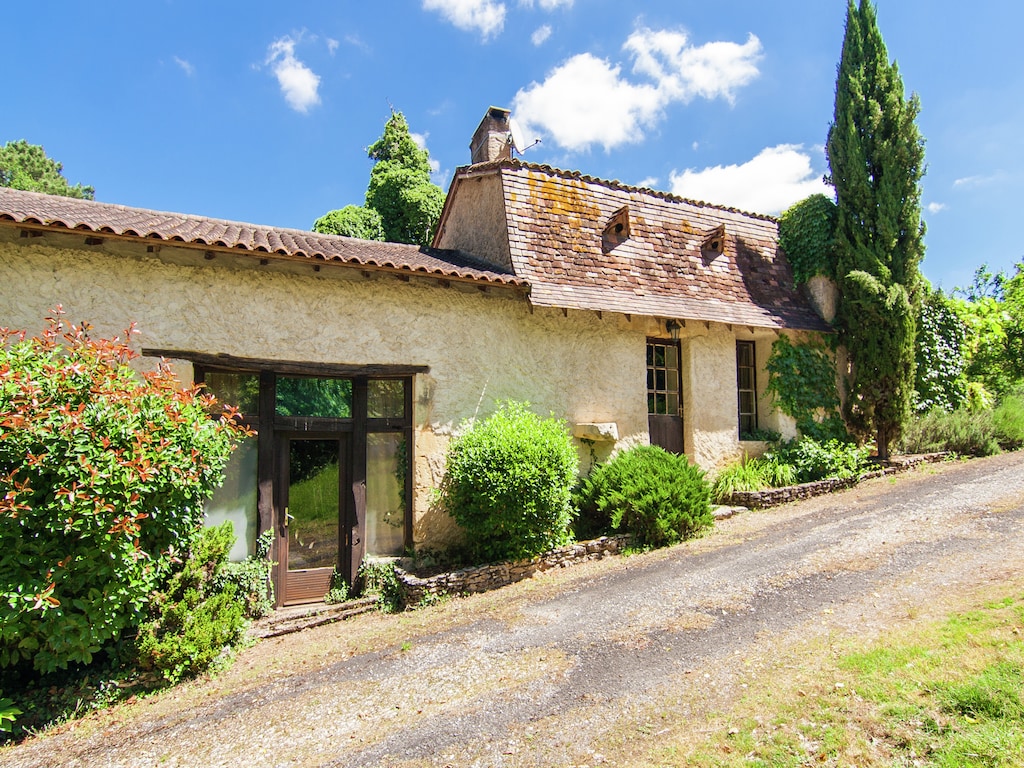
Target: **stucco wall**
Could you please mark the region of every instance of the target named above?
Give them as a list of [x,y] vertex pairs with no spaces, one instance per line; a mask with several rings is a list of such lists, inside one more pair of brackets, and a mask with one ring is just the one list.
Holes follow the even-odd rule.
[[[210,261],[165,249],[160,257],[122,247],[123,253],[47,246],[39,237],[26,246],[8,236],[0,241],[0,325],[38,332],[49,309],[61,303],[70,322],[90,321],[100,335],[119,334],[134,320],[140,329],[135,346],[267,359],[356,364],[428,365],[431,373],[416,377],[417,460],[415,466],[414,536],[417,541],[444,539],[453,530],[449,519],[430,507],[431,491],[442,477],[446,442],[466,417],[487,415],[502,398],[528,399],[539,413],[553,412],[572,423],[615,422],[621,443],[646,441],[645,334],[639,322],[616,316],[542,310],[531,312],[524,298],[512,294],[438,286],[436,281],[406,282],[394,277],[325,265],[318,274],[305,265],[299,274],[218,266],[219,256]],[[196,264],[167,263],[195,258]],[[580,445],[581,457],[590,450]]]

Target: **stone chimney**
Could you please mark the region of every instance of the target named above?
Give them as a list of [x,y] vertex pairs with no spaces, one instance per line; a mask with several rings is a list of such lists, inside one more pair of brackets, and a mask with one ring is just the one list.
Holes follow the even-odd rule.
[[481,163],[511,158],[510,119],[510,110],[491,106],[473,135],[470,146],[472,164]]

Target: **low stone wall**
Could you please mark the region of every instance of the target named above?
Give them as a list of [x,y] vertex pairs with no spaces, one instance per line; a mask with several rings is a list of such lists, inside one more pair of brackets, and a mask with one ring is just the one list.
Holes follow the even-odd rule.
[[856,477],[840,479],[828,479],[792,486],[754,491],[736,492],[731,497],[728,503],[751,508],[763,508],[775,506],[794,501],[822,495],[853,486],[863,480],[902,472],[920,464],[941,461],[948,457],[948,452],[896,457],[878,469],[863,473]]
[[629,536],[603,537],[558,548],[537,558],[478,566],[421,578],[395,565],[395,570],[403,592],[403,599],[406,605],[416,605],[427,595],[461,594],[483,592],[520,581],[540,572],[619,554],[632,540]]

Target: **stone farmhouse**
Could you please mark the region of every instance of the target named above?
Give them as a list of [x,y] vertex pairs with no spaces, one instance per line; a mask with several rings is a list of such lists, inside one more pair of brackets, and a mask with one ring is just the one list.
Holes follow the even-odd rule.
[[236,557],[252,551],[259,532],[274,530],[275,587],[280,604],[321,600],[334,567],[351,579],[365,555],[393,555],[413,546],[441,547],[459,533],[434,500],[449,439],[466,419],[488,415],[502,399],[528,400],[535,410],[567,421],[585,467],[630,444],[652,442],[681,453],[709,471],[758,448],[756,430],[771,429],[793,436],[794,426],[766,397],[764,363],[777,336],[828,333],[829,327],[795,286],[773,219],[511,158],[508,111],[491,108],[473,137],[471,163],[455,172],[432,248],[383,243],[0,189],[0,325],[38,333],[49,310],[61,304],[72,322],[89,321],[97,334],[118,335],[136,321],[142,366],[167,358],[183,381],[202,381],[224,401],[238,405],[255,434],[233,454],[226,483],[207,508],[210,521],[231,520],[239,537]]

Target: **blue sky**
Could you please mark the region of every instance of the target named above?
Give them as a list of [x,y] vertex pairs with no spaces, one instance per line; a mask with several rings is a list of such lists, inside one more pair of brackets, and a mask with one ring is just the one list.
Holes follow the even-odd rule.
[[[295,0],[278,3],[182,0],[58,2],[44,14],[27,2],[11,2],[4,9],[5,42],[0,51],[5,90],[0,118],[0,142],[26,138],[62,162],[68,181],[94,185],[98,201],[306,229],[326,210],[362,202],[371,166],[364,149],[379,136],[392,107],[403,112],[436,164],[435,181],[446,190],[455,168],[469,162],[469,139],[489,105],[509,107],[529,138],[541,138],[524,159],[769,214],[819,189],[845,15],[845,0],[750,0],[621,2],[609,0],[402,0],[379,2]],[[927,141],[923,200],[928,231],[924,274],[945,289],[967,284],[979,263],[1007,270],[1024,256],[1016,225],[1024,189],[1024,70],[1019,52],[1024,6],[1010,0],[878,0],[879,26],[908,90],[921,96],[920,128]]]

